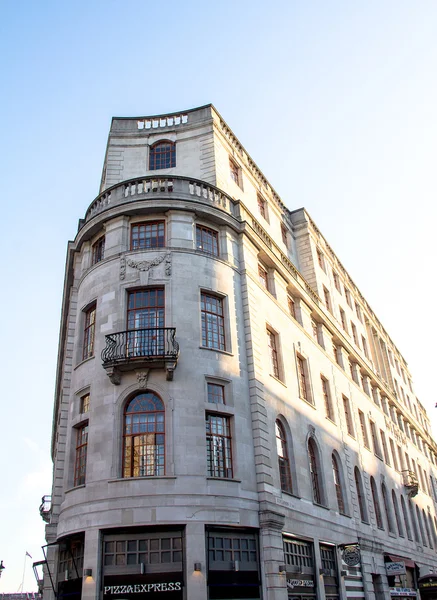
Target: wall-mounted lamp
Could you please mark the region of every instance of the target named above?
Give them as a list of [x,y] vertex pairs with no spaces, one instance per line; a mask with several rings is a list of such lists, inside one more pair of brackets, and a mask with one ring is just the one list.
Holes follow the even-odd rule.
[[285,573],[287,569],[286,565],[284,564],[279,564],[279,568],[278,569],[280,573]]
[[235,560],[233,563],[233,567],[234,571],[239,571],[240,566],[240,562],[239,560]]
[[84,577],[92,577],[92,569],[90,568],[86,568],[88,569],[84,569],[83,573]]
[[200,572],[201,570],[201,563],[199,562],[195,562],[194,565],[194,571]]
[[347,575],[347,571],[345,570],[341,570],[340,573],[341,576],[344,577]]

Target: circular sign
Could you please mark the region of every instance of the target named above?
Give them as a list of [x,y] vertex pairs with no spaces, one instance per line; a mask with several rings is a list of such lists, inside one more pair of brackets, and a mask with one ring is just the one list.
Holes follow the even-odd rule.
[[345,546],[343,553],[343,560],[346,565],[351,566],[355,566],[359,564],[361,560],[360,550],[358,546]]

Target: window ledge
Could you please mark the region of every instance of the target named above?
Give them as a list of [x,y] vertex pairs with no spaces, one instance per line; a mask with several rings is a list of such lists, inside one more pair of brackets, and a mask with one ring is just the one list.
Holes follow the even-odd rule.
[[146,480],[148,481],[153,480],[151,481],[160,480],[173,480],[178,478],[175,476],[168,476],[162,475],[164,476],[151,476],[135,477],[131,477],[117,478],[108,480],[108,483],[126,482],[131,481],[142,481]]
[[270,373],[270,377],[276,381],[281,384],[285,387],[287,387],[285,383],[285,382],[278,378],[274,375]]
[[281,492],[282,494],[287,496],[290,497],[300,500],[301,498],[301,497],[291,492],[288,492],[284,490],[281,490]]
[[67,494],[73,491],[85,488],[86,486],[86,484],[84,484],[80,485],[74,486],[70,488],[65,491],[65,494]]
[[348,434],[348,438],[349,437],[356,441],[356,439],[355,435],[348,432],[347,436]]
[[299,395],[300,400],[301,400],[307,404],[309,406],[314,409],[316,409],[316,406],[310,401]]
[[352,516],[351,515],[344,512],[339,512],[340,515],[347,518],[352,518]]
[[325,418],[331,423],[337,426],[337,424],[334,420],[327,416]]
[[206,479],[209,481],[223,481],[230,482],[241,483],[241,480],[239,479],[232,478],[218,477],[214,477],[208,476]]
[[74,370],[75,370],[84,364],[94,359],[95,359],[95,355],[93,355],[79,362],[74,368]]
[[216,352],[230,356],[234,356],[235,355],[231,352],[224,350],[217,349],[204,346],[199,346],[199,348],[203,350],[207,350],[212,352]]
[[318,507],[322,508],[329,511],[331,509],[327,506],[316,502],[313,502],[314,505]]

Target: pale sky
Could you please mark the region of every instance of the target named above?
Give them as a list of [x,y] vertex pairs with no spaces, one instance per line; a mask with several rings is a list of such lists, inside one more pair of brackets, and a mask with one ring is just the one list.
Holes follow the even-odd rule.
[[[0,5],[1,140],[2,230],[0,245],[2,268],[0,367],[1,371],[0,462],[3,480],[0,493],[0,558],[6,567],[0,582],[0,592],[17,592],[21,584],[26,550],[37,560],[43,559],[44,527],[37,510],[42,495],[51,493],[50,439],[60,310],[67,240],[74,238],[78,222],[97,193],[111,117],[148,115],[179,111],[213,102],[290,210],[305,206],[410,365],[418,397],[428,410],[437,431],[435,400],[436,280],[435,253],[437,125],[437,2],[433,0],[271,0],[171,1],[157,3],[140,0],[77,0],[73,2],[4,0]],[[23,591],[37,589],[28,558]]]

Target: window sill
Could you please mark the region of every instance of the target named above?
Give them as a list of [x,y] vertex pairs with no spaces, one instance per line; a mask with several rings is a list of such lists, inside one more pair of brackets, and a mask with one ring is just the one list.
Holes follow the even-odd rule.
[[95,355],[89,357],[85,359],[84,359],[77,364],[74,368],[74,370],[75,370],[84,364],[94,359],[95,359]]
[[343,512],[339,512],[340,515],[347,518],[352,518],[352,516],[348,514]]
[[161,476],[154,476],[132,477],[127,477],[112,479],[108,480],[108,483],[126,482],[131,481],[141,481],[148,480],[146,481],[153,480],[151,481],[160,480],[173,480],[178,478],[175,476],[169,476],[163,475]]
[[301,400],[307,404],[309,406],[314,409],[316,409],[315,405],[310,401],[299,395],[300,400]]
[[218,352],[218,353],[230,356],[234,356],[235,355],[231,352],[224,350],[217,349],[204,346],[199,346],[199,349],[206,350],[213,352]]
[[348,432],[348,437],[352,438],[355,442],[356,440],[356,438],[354,434]]
[[281,493],[286,496],[294,498],[300,500],[301,498],[301,497],[291,492],[287,492],[287,491],[281,489]]
[[314,505],[318,507],[322,508],[328,511],[330,510],[328,506],[315,502],[313,502]]
[[215,477],[207,476],[207,478],[205,478],[209,481],[223,481],[230,482],[241,483],[241,481],[240,479],[221,477]]
[[274,375],[270,373],[269,376],[276,381],[281,384],[285,387],[287,387],[284,381],[283,381]]
[[334,420],[327,416],[325,418],[331,423],[335,425],[337,425],[337,424]]

